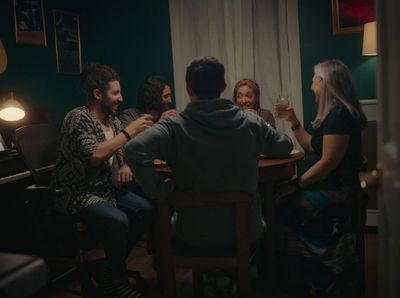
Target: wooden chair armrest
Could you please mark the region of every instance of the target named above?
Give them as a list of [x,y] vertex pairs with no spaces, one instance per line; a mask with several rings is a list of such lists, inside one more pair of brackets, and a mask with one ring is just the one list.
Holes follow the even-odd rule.
[[45,193],[57,196],[60,196],[64,194],[66,192],[62,189],[55,189],[51,187],[48,185],[39,185],[33,184],[35,185],[31,185],[26,188],[27,191],[35,193]]

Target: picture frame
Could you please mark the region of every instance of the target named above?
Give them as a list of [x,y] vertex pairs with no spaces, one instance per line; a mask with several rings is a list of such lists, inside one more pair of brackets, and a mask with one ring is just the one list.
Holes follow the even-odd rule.
[[80,74],[82,70],[81,47],[80,34],[79,15],[74,13],[57,10],[53,10],[53,16],[55,40],[57,69],[57,73],[64,74]]
[[34,45],[47,46],[47,42],[46,35],[44,15],[43,4],[43,0],[13,0],[14,20],[16,43]]
[[7,149],[7,147],[5,143],[1,134],[0,132],[0,152],[8,150]]
[[332,17],[333,35],[337,35],[348,34],[352,33],[363,32],[363,26],[365,23],[375,21],[375,0],[331,0],[332,12]]

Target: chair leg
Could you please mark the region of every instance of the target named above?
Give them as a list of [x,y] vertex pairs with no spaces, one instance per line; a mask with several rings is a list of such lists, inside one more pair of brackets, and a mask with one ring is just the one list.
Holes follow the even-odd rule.
[[96,293],[96,290],[90,275],[90,273],[87,267],[89,265],[86,263],[82,263],[80,264],[79,273],[79,280],[81,291],[83,297],[95,297]]
[[78,263],[79,269],[79,280],[81,291],[83,297],[95,297],[96,293],[96,288],[93,282],[91,274],[91,270],[89,269],[89,265],[87,259],[86,261],[85,251],[82,247],[84,246],[82,245],[79,251]]
[[162,251],[160,254],[162,255],[159,259],[159,267],[157,273],[158,283],[160,284],[165,298],[176,298],[176,274],[173,260],[170,255],[164,255],[166,253]]
[[192,271],[193,289],[193,297],[196,298],[200,298],[204,296],[203,279],[203,272],[200,270],[193,269]]
[[176,284],[175,271],[172,267],[173,270],[163,270],[162,279],[161,281],[163,285],[163,289],[164,295],[165,298],[176,298]]
[[247,262],[247,264],[243,264],[243,265],[238,267],[238,297],[245,298],[252,297],[251,283],[250,276],[250,266]]

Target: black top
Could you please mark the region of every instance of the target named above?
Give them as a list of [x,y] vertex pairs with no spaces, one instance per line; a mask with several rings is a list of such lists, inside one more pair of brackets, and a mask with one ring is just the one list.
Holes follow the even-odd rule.
[[350,137],[347,149],[337,169],[328,175],[325,182],[327,182],[332,185],[337,185],[338,182],[342,180],[343,175],[357,176],[363,160],[362,154],[361,135],[361,130],[360,121],[354,117],[346,107],[339,102],[329,113],[318,128],[312,133],[311,144],[318,160],[322,158],[323,138],[324,135],[332,135],[336,134],[341,135],[349,135]]

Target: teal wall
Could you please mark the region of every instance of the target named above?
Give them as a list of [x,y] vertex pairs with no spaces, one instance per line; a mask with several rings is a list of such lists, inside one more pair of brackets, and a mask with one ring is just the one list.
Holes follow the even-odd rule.
[[163,75],[173,86],[173,74],[172,51],[168,0],[148,0],[144,1],[134,0],[113,0],[111,7],[109,1],[90,0],[91,4],[89,19],[90,42],[89,47],[90,59],[102,63],[110,65],[120,73],[124,102],[122,108],[134,106],[137,88],[142,81],[149,75]]
[[0,2],[0,37],[6,49],[8,58],[8,66],[5,72],[0,75],[0,98],[7,96],[10,91],[14,91],[21,102],[28,109],[42,109],[51,110],[54,114],[54,119],[59,120],[66,111],[71,107],[80,103],[80,93],[77,86],[79,85],[79,76],[75,75],[64,75],[56,74],[56,56],[55,52],[52,10],[57,9],[74,12],[79,14],[81,19],[80,21],[82,38],[82,57],[86,60],[87,50],[86,36],[88,35],[87,28],[87,10],[79,3],[83,2],[79,0],[60,1],[62,0],[48,0],[44,1],[45,24],[47,40],[47,47],[33,45],[15,44],[14,18],[12,0],[4,0]]
[[362,99],[376,99],[376,57],[366,57],[361,55],[363,35],[362,33],[355,33],[343,35],[332,35],[331,0],[299,0],[299,19],[300,41],[303,97],[304,125],[307,130],[311,132],[311,122],[315,117],[317,109],[313,94],[310,88],[313,74],[313,66],[318,63],[330,59],[340,59],[346,64],[352,72],[359,98]]
[[[59,122],[68,110],[84,103],[84,98],[79,89],[79,75],[56,74],[56,64],[52,15],[52,9],[60,9],[80,14],[81,43],[83,62],[92,61],[109,64],[121,74],[122,90],[125,100],[122,108],[135,105],[134,100],[137,87],[144,78],[151,74],[164,75],[173,84],[172,50],[170,36],[168,0],[155,0],[137,1],[113,0],[111,5],[109,1],[86,0],[48,0],[44,1],[46,29],[48,43],[47,47],[24,45],[15,43],[15,38],[12,5],[12,0],[1,0],[0,5],[0,38],[7,49],[9,64],[6,72],[0,76],[0,98],[6,96],[10,90],[14,90],[23,103],[31,108],[44,108],[53,110],[55,122]],[[338,36],[332,36],[332,28],[330,0],[299,0],[299,11],[304,118],[305,127],[310,130],[310,124],[316,112],[316,107],[310,87],[314,64],[329,59],[337,58],[343,60],[349,67],[353,73],[360,98],[376,98],[375,81],[376,58],[361,56],[362,34],[358,33]]]
[[77,13],[80,17],[80,23],[82,58],[83,63],[90,61],[94,61],[111,65],[120,73],[125,101],[123,107],[132,106],[138,84],[147,76],[151,74],[165,75],[173,84],[172,50],[170,36],[168,0],[127,1],[123,0],[104,1],[88,0],[44,0],[44,5],[47,42],[47,47],[20,44],[16,44],[15,39],[12,0],[0,0],[0,37],[6,49],[8,57],[8,66],[6,72],[0,75],[0,98],[7,96],[10,91],[15,91],[16,95],[28,109],[44,109],[53,111],[53,119],[56,124],[60,123],[67,112],[74,107],[84,104],[85,99],[79,88],[79,75],[57,74],[52,13],[53,8]]

